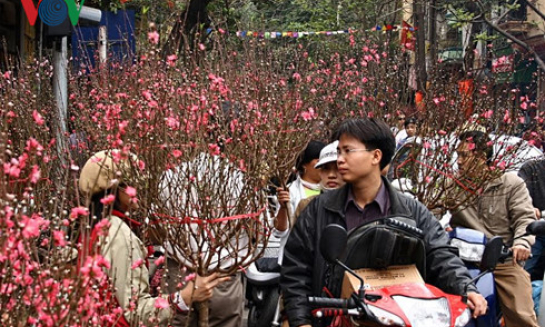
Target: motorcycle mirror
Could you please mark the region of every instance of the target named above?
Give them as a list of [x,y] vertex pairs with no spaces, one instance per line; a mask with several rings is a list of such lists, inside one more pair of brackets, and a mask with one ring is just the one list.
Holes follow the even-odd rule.
[[526,233],[531,235],[544,236],[545,236],[545,220],[537,220],[528,225],[526,229]]
[[503,241],[501,237],[495,236],[487,242],[482,258],[480,268],[483,271],[491,271],[495,268],[501,257],[502,253],[503,245]]
[[337,224],[329,224],[324,228],[320,242],[320,252],[327,261],[331,263],[335,263],[345,251],[347,244],[347,232],[345,228]]

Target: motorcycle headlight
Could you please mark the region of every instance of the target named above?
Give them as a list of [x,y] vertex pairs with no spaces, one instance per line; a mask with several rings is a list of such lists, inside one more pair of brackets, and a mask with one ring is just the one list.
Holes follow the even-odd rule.
[[401,296],[393,296],[393,298],[402,310],[413,327],[450,327],[450,313],[448,300],[446,298],[432,299],[420,299]]
[[480,262],[485,248],[485,244],[479,244],[469,243],[459,239],[453,238],[450,242],[451,246],[453,246],[459,249],[459,257],[463,260],[469,262]]
[[469,322],[471,318],[471,312],[469,308],[466,308],[460,316],[456,319],[455,323],[455,327],[462,327],[466,326]]
[[385,326],[399,326],[404,327],[406,326],[402,318],[385,310],[379,308],[372,305],[368,304],[369,309],[375,316],[380,323]]

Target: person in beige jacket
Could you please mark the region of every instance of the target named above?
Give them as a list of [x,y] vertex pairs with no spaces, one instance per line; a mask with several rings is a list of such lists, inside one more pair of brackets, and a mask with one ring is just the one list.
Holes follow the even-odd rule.
[[[90,243],[83,242],[83,250],[79,250],[80,262],[85,262],[84,257],[100,253],[110,264],[106,272],[111,288],[105,292],[104,301],[117,302],[112,304],[121,308],[123,313],[114,324],[114,326],[168,326],[175,315],[187,315],[191,301],[205,301],[211,298],[214,287],[228,279],[213,274],[207,277],[197,277],[188,283],[183,290],[155,297],[150,296],[149,275],[146,259],[149,253],[139,237],[141,222],[130,214],[139,207],[136,195],[136,189],[127,184],[125,177],[132,172],[131,164],[137,160],[134,155],[124,154],[116,150],[105,150],[97,153],[88,160],[82,169],[79,180],[79,189],[89,204],[89,212],[97,219],[90,219],[95,222],[91,233],[86,238]],[[108,219],[109,225],[107,233],[101,233],[97,224],[103,218]]]
[[[504,243],[511,247],[513,254],[513,259],[497,266],[494,272],[494,276],[504,318],[507,326],[530,327],[538,326],[533,308],[531,282],[528,274],[519,263],[529,258],[531,246],[534,242],[534,236],[524,236],[527,226],[536,219],[531,199],[528,191],[523,180],[514,173],[505,173],[499,177],[485,183],[483,187],[471,192],[477,192],[477,196],[461,206],[453,212],[450,223],[452,227],[465,227],[481,231],[489,238],[496,236],[502,237]],[[468,185],[475,184],[479,176],[483,176],[483,172],[489,168],[489,162],[492,157],[492,147],[487,134],[479,131],[465,131],[459,137],[460,143],[457,149],[459,170],[462,181],[466,180]]]

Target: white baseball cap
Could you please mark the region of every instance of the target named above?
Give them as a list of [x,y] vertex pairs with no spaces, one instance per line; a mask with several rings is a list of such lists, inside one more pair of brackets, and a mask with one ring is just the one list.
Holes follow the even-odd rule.
[[337,160],[337,149],[339,141],[334,141],[323,148],[320,153],[319,160],[315,166],[314,168],[318,168],[321,166],[331,162],[336,162]]

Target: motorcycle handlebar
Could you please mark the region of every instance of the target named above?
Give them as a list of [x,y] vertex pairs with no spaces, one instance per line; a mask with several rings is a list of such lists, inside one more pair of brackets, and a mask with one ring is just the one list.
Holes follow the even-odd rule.
[[327,317],[342,316],[349,315],[349,309],[343,308],[321,308],[323,309],[318,309],[313,311],[313,315],[318,318]]
[[322,307],[343,308],[348,308],[349,302],[349,300],[345,299],[330,298],[322,297],[308,297],[308,303],[313,306],[318,307]]

